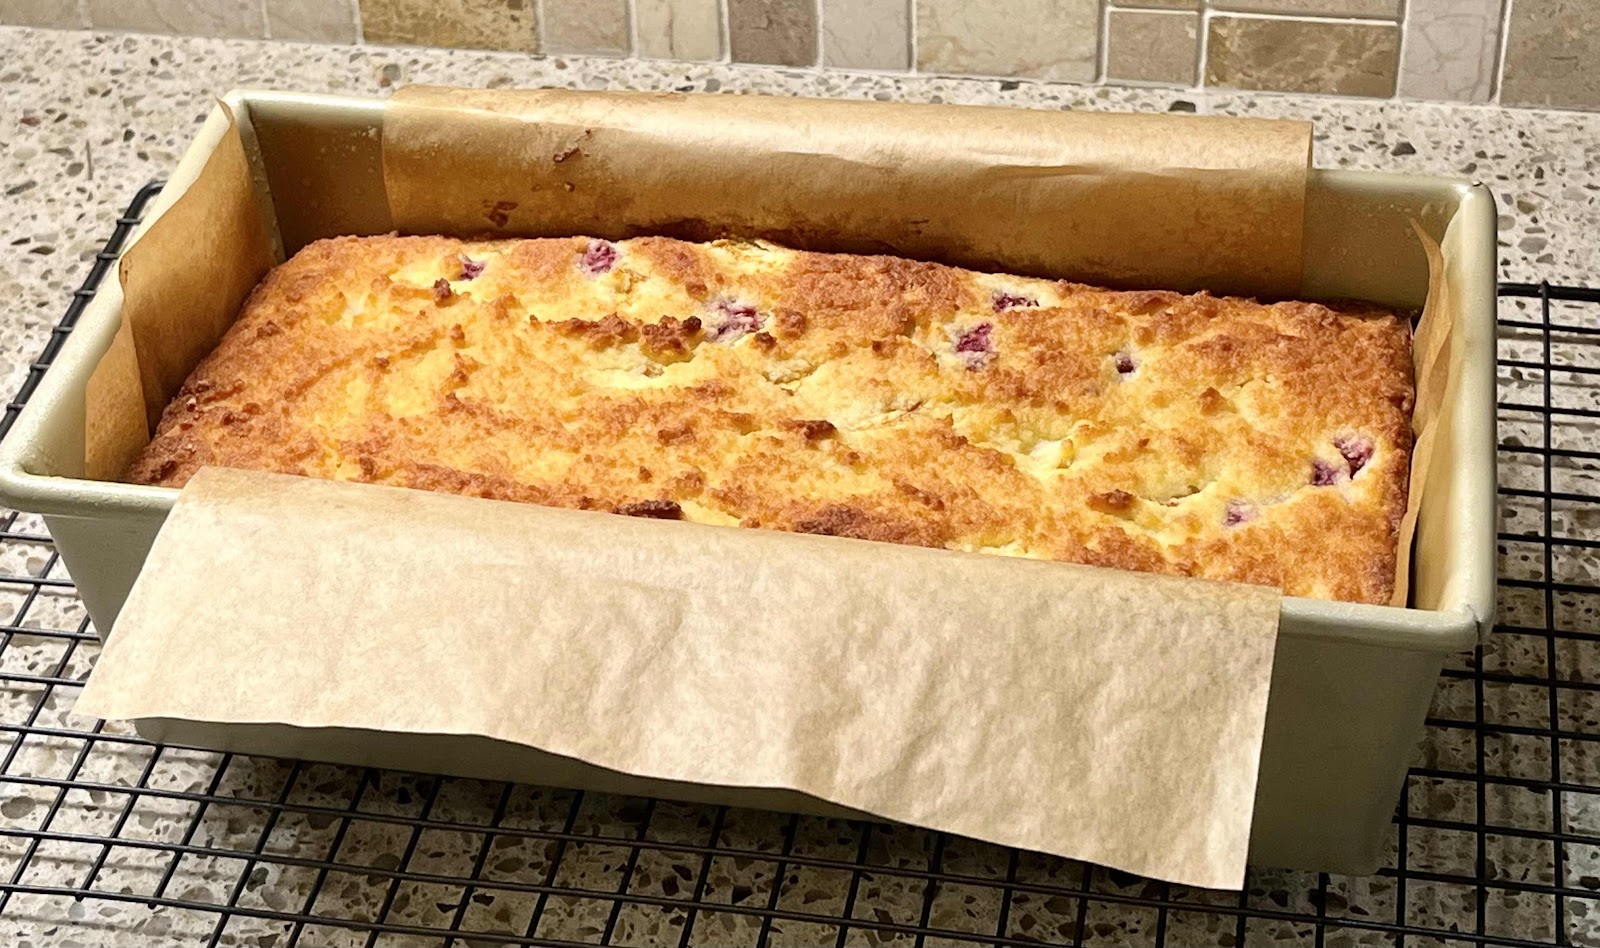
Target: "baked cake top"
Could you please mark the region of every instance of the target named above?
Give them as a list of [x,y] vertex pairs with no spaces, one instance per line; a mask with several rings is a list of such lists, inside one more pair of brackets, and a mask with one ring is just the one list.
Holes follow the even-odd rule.
[[1380,603],[1392,596],[1398,525],[1406,504],[1413,396],[1409,322],[1389,311],[1150,292],[1114,292],[1063,282],[979,273],[892,257],[801,253],[762,242],[576,238],[466,242],[435,236],[324,239],[269,273],[222,342],[184,384],[129,478],[178,487],[206,463],[720,524],[737,524],[1277,585],[1291,595]]

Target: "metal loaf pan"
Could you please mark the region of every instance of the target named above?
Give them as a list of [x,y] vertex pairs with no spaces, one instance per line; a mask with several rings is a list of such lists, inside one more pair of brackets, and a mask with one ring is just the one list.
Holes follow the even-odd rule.
[[[1419,306],[1427,291],[1427,265],[1410,223],[1416,219],[1445,248],[1447,289],[1456,303],[1455,338],[1465,364],[1445,420],[1419,518],[1410,609],[1285,598],[1267,720],[1250,854],[1253,863],[1355,874],[1376,869],[1403,779],[1446,655],[1471,647],[1493,620],[1495,579],[1495,208],[1488,188],[1464,180],[1320,170],[1310,177],[1305,228],[1303,297],[1365,299],[1393,305]],[[87,380],[119,327],[121,292],[109,284],[83,316],[0,451],[0,501],[43,516],[97,627],[109,629],[178,491],[83,479]],[[275,212],[286,252],[326,235],[384,233],[390,229],[381,168],[381,130],[387,106],[381,101],[284,93],[236,92],[226,97],[258,169],[264,199]],[[227,125],[213,118],[187,153],[150,217],[161,214],[207,159]]]

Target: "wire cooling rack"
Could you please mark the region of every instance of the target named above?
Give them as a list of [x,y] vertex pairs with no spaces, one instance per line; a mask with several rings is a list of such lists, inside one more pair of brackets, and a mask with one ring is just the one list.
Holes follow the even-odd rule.
[[[908,828],[153,747],[119,726],[67,714],[99,646],[42,524],[26,514],[0,518],[0,945],[452,946],[457,945],[824,945],[1437,946],[1600,946],[1600,292],[1539,284],[1500,287],[1500,624],[1486,645],[1444,672],[1421,759],[1406,781],[1387,866],[1370,879],[1256,869],[1243,893],[1206,892]],[[129,208],[0,424],[7,431],[155,193],[153,184]]]

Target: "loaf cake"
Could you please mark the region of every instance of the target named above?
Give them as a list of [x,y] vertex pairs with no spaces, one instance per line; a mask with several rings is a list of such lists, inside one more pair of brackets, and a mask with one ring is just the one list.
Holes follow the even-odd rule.
[[1377,307],[1276,303],[1159,291],[1115,292],[1064,282],[981,273],[893,257],[798,252],[765,242],[571,238],[484,241],[391,236],[319,240],[267,275],[221,342],[184,383],[128,479],[177,488],[203,465],[233,466],[703,523],[778,529],[1274,585],[1293,595],[1381,604],[1391,598],[1410,459],[1413,389],[1408,320]]

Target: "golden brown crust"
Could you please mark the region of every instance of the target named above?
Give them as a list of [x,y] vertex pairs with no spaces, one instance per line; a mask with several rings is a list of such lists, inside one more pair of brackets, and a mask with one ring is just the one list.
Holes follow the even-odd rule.
[[209,463],[647,516],[773,528],[1277,585],[1294,595],[1383,603],[1390,595],[1410,460],[1412,390],[1409,323],[1378,308],[1247,301],[1159,291],[1115,292],[1073,284],[971,272],[895,258],[803,253],[751,241],[696,244],[652,236],[614,244],[584,238],[469,242],[431,236],[321,240],[267,275],[224,340],[187,381],[129,476],[134,482],[178,486]]

